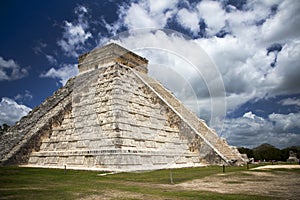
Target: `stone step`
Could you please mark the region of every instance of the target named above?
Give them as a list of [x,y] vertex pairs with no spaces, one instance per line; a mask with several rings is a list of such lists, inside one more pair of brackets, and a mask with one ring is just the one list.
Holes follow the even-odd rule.
[[[212,146],[216,149],[217,149],[220,154],[225,158],[229,160],[239,159],[239,155],[233,152],[233,151],[229,145],[223,141],[221,141],[216,133],[206,125],[204,121],[199,119],[195,114],[186,108],[185,107],[175,96],[171,94],[171,92],[166,90],[159,82],[142,73],[138,73],[139,76],[150,86],[166,101],[189,123],[208,141],[209,141]],[[205,133],[203,135],[203,132],[207,132]]]

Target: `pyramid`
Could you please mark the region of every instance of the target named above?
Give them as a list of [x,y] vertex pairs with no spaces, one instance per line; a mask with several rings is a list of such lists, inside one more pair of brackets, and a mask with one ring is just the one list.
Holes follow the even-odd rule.
[[148,170],[167,168],[193,167],[211,165],[224,165],[241,164],[245,162],[235,147],[229,146],[225,139],[219,138],[215,131],[207,126],[206,123],[185,107],[171,92],[164,88],[162,84],[147,75],[147,68],[148,60],[135,54],[116,44],[110,44],[79,56],[79,74],[75,77],[70,79],[65,85],[19,121],[5,134],[0,137],[0,157],[1,165],[22,165],[36,167],[61,168],[92,170],[123,171]]

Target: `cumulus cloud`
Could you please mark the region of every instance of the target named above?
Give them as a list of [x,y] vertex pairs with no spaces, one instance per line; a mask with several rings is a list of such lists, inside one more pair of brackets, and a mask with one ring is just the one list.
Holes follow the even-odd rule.
[[278,83],[275,79],[267,78],[272,71],[270,64],[273,60],[273,58],[266,55],[266,50],[263,48],[258,48],[248,43],[243,43],[240,39],[230,35],[228,35],[223,38],[214,37],[212,38],[201,38],[196,41],[207,53],[212,59],[218,68],[223,80],[226,91],[227,101],[227,106],[228,110],[233,110],[253,98],[262,98],[269,94],[270,90],[275,88]]
[[26,68],[23,68],[21,67],[13,60],[12,59],[6,60],[4,58],[0,57],[0,81],[9,80],[15,80],[20,79],[28,75],[28,72]]
[[[223,79],[227,95],[228,110],[234,110],[252,98],[262,98],[291,92],[298,93],[297,80],[299,70],[299,46],[295,40],[288,42],[284,42],[280,49],[274,50],[269,49],[279,41],[267,40],[263,33],[264,24],[285,12],[281,7],[282,1],[275,2],[261,1],[248,2],[244,5],[244,9],[237,9],[232,5],[229,9],[220,2],[216,1],[202,1],[193,6],[186,2],[188,6],[179,9],[177,2],[156,6],[158,7],[153,9],[151,1],[144,1],[131,3],[126,6],[121,6],[119,19],[114,25],[121,24],[125,26],[129,29],[136,28],[154,27],[161,28],[167,27],[168,19],[175,16],[177,21],[183,28],[190,30],[195,35],[200,30],[199,23],[201,17],[206,22],[208,37],[203,38],[189,39],[185,44],[195,42],[203,48],[217,66],[220,73]],[[160,37],[156,32],[151,35],[147,34],[143,37],[134,36],[134,39],[126,39],[133,44],[128,45],[129,42],[123,42],[128,48],[134,48],[134,44],[138,44],[141,46],[146,46],[151,42],[153,47],[157,43],[168,46],[167,38]],[[190,57],[197,56],[193,51],[193,46],[186,45],[180,46],[175,43],[169,44],[178,49],[184,49],[192,55],[186,58],[191,59]],[[228,33],[223,37],[216,37],[215,34],[218,34],[222,30]],[[281,69],[286,66],[290,66],[291,70]],[[210,80],[210,74],[205,74],[208,80]],[[169,58],[170,63],[163,65],[173,65]],[[279,4],[277,11],[273,9]],[[204,94],[208,92],[199,91],[199,93]],[[275,57],[270,55],[268,53],[274,53]],[[120,26],[115,26],[114,29],[120,28]],[[160,14],[154,16],[155,12]],[[270,67],[272,64],[275,69]],[[155,16],[163,16],[158,18]]]
[[6,97],[3,97],[1,102],[0,103],[0,125],[4,124],[5,123],[9,125],[12,125],[22,117],[28,114],[31,110],[31,108],[27,107],[28,106],[18,104],[18,103],[11,99]]
[[206,1],[201,1],[197,6],[198,11],[201,18],[203,18],[207,26],[207,30],[206,30],[208,35],[213,35],[217,33],[224,27],[225,27],[225,20],[226,20],[225,16],[225,12],[222,8],[220,2],[214,1],[208,1],[204,0]]
[[83,45],[84,46],[86,42],[89,38],[92,38],[92,34],[88,31],[89,25],[87,20],[85,16],[88,12],[86,7],[82,6],[78,6],[80,7],[75,8],[75,13],[78,17],[77,21],[74,22],[64,21],[64,31],[62,39],[60,39],[57,43],[68,56],[70,56],[77,57],[79,53],[84,49]]
[[63,64],[62,67],[58,68],[59,69],[52,68],[50,69],[46,72],[41,74],[40,77],[46,78],[44,77],[51,78],[55,78],[59,79],[59,82],[63,85],[67,84],[66,83],[69,79],[70,78],[77,75],[78,73],[78,71],[77,64]]
[[177,9],[178,1],[179,0],[169,1],[141,0],[143,1],[133,2],[128,5],[126,4],[121,5],[119,11],[119,19],[115,23],[109,24],[104,20],[105,26],[109,31],[115,34],[122,28],[120,27],[125,27],[129,29],[129,30],[133,29],[148,28],[164,28],[167,24],[168,20],[177,13],[178,7]]
[[244,114],[243,117],[231,119],[226,119],[224,129],[223,136],[227,138],[228,142],[232,145],[236,145],[248,147],[252,148],[262,143],[269,143],[281,148],[299,144],[300,140],[300,124],[298,123],[300,119],[300,113],[280,114],[274,113],[269,115],[267,119],[265,119],[254,114],[251,111]]
[[275,123],[275,127],[279,129],[280,130],[285,131],[294,128],[300,128],[300,124],[298,123],[300,119],[300,113],[296,113],[282,114],[273,113],[269,115],[269,119],[273,122]]
[[245,118],[254,119],[255,119],[256,115],[255,117],[255,113],[254,115],[250,110],[250,112],[244,113],[243,117]]
[[300,7],[300,1],[287,0],[282,2],[278,5],[278,9],[277,14],[266,20],[262,27],[262,36],[264,40],[269,41],[286,42],[284,41],[294,39],[298,38],[299,40],[300,30],[300,17],[299,13]]
[[300,78],[299,80],[300,74],[300,37],[299,35],[299,40],[296,40],[286,43],[277,57],[277,65],[272,72],[272,76],[270,76],[270,79],[277,82],[276,87],[275,87],[273,92],[277,94],[295,94],[300,93],[300,87],[299,89],[300,82]]
[[[198,44],[202,46],[211,57],[218,67],[222,75],[227,93],[228,109],[233,110],[251,99],[256,98],[258,99],[270,96],[275,96],[283,94],[296,94],[300,92],[298,87],[299,83],[299,67],[300,60],[299,47],[299,38],[291,40],[287,36],[285,40],[276,40],[270,36],[264,35],[264,24],[276,18],[286,12],[279,8],[276,13],[272,13],[271,7],[275,5],[274,3],[256,2],[248,3],[245,11],[236,9],[225,14],[226,24],[226,28],[229,33],[225,37],[221,38],[216,37],[202,38],[197,39]],[[287,29],[282,21],[280,29]],[[276,43],[277,49],[273,48]],[[280,3],[279,7],[284,2],[277,2]],[[272,52],[274,56],[268,55]],[[300,15],[290,11],[298,16]],[[212,3],[217,5],[217,2]]]
[[300,99],[296,98],[287,98],[282,100],[278,103],[280,103],[285,106],[295,105],[300,107]]
[[197,34],[200,30],[199,22],[200,20],[198,16],[197,12],[189,11],[188,9],[184,8],[180,10],[179,10],[177,14],[177,18],[176,18],[180,25],[185,28],[189,30],[194,34],[192,35],[197,35]]
[[[134,3],[132,3],[127,12],[127,14],[124,21],[130,29],[132,29],[138,27],[145,28],[149,28],[163,26],[165,22],[161,21],[156,21],[155,19],[151,18],[150,14],[144,8],[138,4]],[[159,24],[162,23],[161,25]]]

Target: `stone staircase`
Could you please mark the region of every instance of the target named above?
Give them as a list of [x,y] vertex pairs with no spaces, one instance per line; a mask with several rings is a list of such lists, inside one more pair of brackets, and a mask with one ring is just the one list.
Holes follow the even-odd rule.
[[36,148],[39,148],[40,138],[47,134],[51,128],[52,124],[61,122],[64,113],[67,109],[71,109],[71,94],[73,87],[73,78],[67,82],[67,84],[56,92],[52,96],[48,98],[39,106],[33,109],[28,115],[24,117],[8,130],[9,131],[0,137],[0,165],[22,164],[27,162],[29,157],[29,153]]
[[80,72],[78,76],[69,80],[65,86],[60,89],[18,122],[6,133],[0,136],[0,165],[28,164],[37,167],[62,167],[67,164],[70,169],[77,169],[96,170],[100,169],[111,170],[148,170],[153,169],[202,166],[208,164],[232,164],[233,160],[241,163],[245,163],[237,150],[227,144],[226,139],[220,139],[214,130],[208,127],[206,123],[189,110],[169,91],[158,82],[147,75],[147,60],[117,45],[113,44],[80,56],[78,68]]
[[151,78],[147,75],[136,71],[131,69],[146,85],[161,98],[161,100],[168,104],[173,111],[178,114],[179,117],[193,129],[195,133],[201,137],[209,146],[215,150],[218,154],[226,163],[231,164],[236,162],[239,163],[244,163],[243,159],[239,153],[235,148],[228,145],[225,139],[219,137],[214,130],[208,127],[205,122],[197,117],[194,113],[189,110],[174,96],[168,91],[157,81]]

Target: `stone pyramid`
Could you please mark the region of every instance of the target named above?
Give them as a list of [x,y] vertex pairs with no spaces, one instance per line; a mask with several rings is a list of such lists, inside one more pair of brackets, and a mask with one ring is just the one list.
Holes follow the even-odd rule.
[[131,52],[116,44],[110,44],[101,48],[96,49],[79,57],[79,75],[69,80],[65,85],[19,121],[4,135],[0,139],[0,155],[1,165],[23,165],[37,167],[67,168],[72,169],[119,171],[150,170],[165,168],[193,167],[207,165],[240,164],[245,162],[235,147],[231,147],[200,119],[190,111],[157,81],[147,75],[147,60]]

